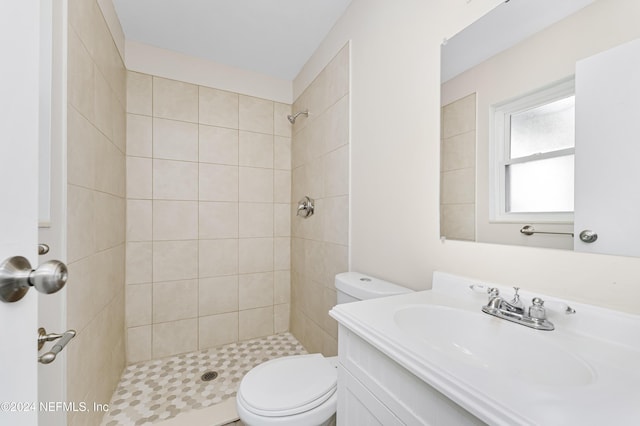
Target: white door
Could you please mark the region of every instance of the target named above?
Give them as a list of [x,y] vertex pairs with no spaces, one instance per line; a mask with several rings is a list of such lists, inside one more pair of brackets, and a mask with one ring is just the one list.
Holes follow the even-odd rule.
[[[41,31],[40,36],[40,109],[39,126],[40,130],[39,151],[39,203],[38,207],[39,229],[38,242],[49,246],[49,252],[39,257],[39,264],[52,259],[66,261],[66,223],[65,216],[66,160],[66,77],[65,73],[66,57],[65,53],[67,28],[66,23],[67,10],[65,1],[40,0]],[[38,399],[41,403],[66,401],[66,349],[57,355],[56,360],[49,364],[38,364]],[[62,333],[67,329],[66,316],[66,303],[67,291],[66,287],[55,294],[38,294],[38,326],[46,329],[47,333]],[[39,424],[45,426],[67,426],[67,415],[66,410],[54,408],[38,410]],[[38,355],[49,352],[56,342],[47,342]]]
[[[576,117],[574,249],[578,251],[633,256],[640,256],[640,191],[637,186],[640,181],[640,168],[637,163],[640,156],[640,57],[640,40],[635,40],[578,62],[576,68]],[[592,230],[599,236],[594,243],[586,243],[580,240],[580,233],[584,230]]]
[[[38,71],[39,41],[39,1],[1,1],[0,6],[0,50],[4,58],[0,70],[0,261],[13,256],[24,256],[34,265],[38,264],[37,250],[38,142],[38,101],[39,75]],[[37,380],[37,292],[32,289],[22,300],[12,303],[0,302],[0,425],[36,425],[38,417]]]

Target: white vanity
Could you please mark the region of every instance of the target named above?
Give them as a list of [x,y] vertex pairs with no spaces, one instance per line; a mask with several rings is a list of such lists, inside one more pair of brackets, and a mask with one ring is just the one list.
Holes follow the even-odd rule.
[[530,305],[533,297],[545,299],[547,319],[555,325],[554,331],[538,330],[483,313],[480,309],[489,301],[486,293],[474,292],[469,288],[479,284],[499,289],[506,300],[513,293],[513,289],[437,272],[434,277],[432,290],[336,306],[330,313],[339,323],[338,423],[344,425],[378,424],[385,425],[471,425],[487,423],[493,425],[574,425],[639,424],[640,417],[640,316],[570,302],[576,314],[567,314],[565,302],[520,290],[525,305]]

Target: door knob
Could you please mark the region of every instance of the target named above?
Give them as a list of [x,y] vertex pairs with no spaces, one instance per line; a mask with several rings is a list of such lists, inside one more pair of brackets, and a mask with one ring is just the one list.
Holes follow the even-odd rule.
[[27,259],[21,256],[16,256],[5,260],[0,265],[0,300],[9,303],[18,301],[26,294],[30,287],[35,287],[37,291],[45,294],[49,294],[57,292],[65,286],[68,276],[68,271],[65,264],[56,260],[47,261],[34,270]]

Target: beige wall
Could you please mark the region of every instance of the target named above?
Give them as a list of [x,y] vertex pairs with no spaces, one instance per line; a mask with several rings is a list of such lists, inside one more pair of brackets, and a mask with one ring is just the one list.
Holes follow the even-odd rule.
[[[126,98],[124,65],[97,3],[91,0],[69,2],[68,55],[67,162],[67,246],[69,273],[67,288],[67,325],[79,333],[67,347],[67,401],[108,404],[125,364],[124,322],[125,210],[125,111]],[[99,424],[102,412],[68,412],[69,425],[86,425]]]
[[439,270],[505,284],[516,283],[529,290],[640,314],[640,259],[623,257],[577,253],[568,251],[454,241],[440,242],[439,235],[440,44],[445,37],[450,37],[503,1],[436,0],[428,2],[413,0],[394,2],[382,0],[354,0],[294,82],[294,95],[300,93],[339,49],[351,39],[351,209],[351,268],[417,289],[429,289],[433,270]]
[[127,255],[126,279],[128,347],[128,363],[159,358],[286,331],[289,326],[290,260],[291,126],[286,117],[291,112],[291,105],[129,71],[127,83]]
[[476,95],[474,93],[441,107],[441,161],[440,180],[441,184],[440,197],[440,229],[441,235],[449,239],[475,241],[475,201],[476,191],[475,166],[476,158],[475,154],[476,136]]
[[293,164],[292,201],[296,207],[298,201],[306,195],[315,200],[315,214],[307,219],[292,215],[292,298],[291,329],[296,338],[311,352],[321,352],[328,356],[337,354],[337,324],[327,313],[336,303],[336,293],[334,283],[334,274],[348,270],[349,182],[349,45],[342,48],[304,92],[296,100],[293,107],[294,112],[309,110],[309,117],[299,116],[294,128],[293,145]]

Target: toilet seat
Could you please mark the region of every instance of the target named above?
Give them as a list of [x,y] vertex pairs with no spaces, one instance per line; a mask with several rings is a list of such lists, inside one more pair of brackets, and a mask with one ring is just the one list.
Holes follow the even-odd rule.
[[267,417],[279,417],[292,416],[312,410],[326,402],[335,394],[337,385],[337,373],[334,365],[319,353],[309,355],[289,356],[268,361],[254,368],[243,378],[237,394],[238,402],[246,409],[256,415]]

